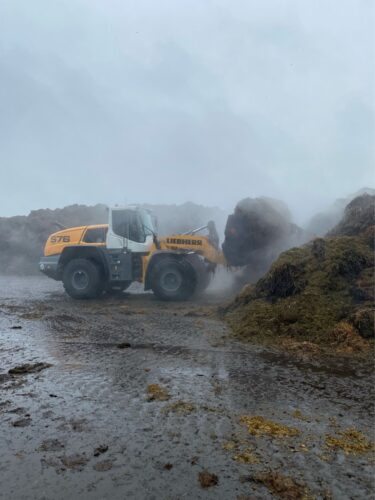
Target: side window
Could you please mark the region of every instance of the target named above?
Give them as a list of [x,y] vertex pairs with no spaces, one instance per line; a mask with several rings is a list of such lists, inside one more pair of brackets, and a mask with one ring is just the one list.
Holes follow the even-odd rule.
[[114,210],[112,213],[112,226],[114,233],[124,238],[128,238],[128,220],[127,213],[126,211],[118,210]]
[[105,243],[106,241],[106,237],[107,229],[105,228],[91,228],[93,229],[88,229],[85,234],[83,240],[83,242],[88,243]]

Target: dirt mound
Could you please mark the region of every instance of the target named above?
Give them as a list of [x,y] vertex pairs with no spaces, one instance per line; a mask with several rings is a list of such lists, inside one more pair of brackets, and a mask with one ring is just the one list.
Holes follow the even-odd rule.
[[295,245],[304,243],[309,239],[307,233],[291,222],[289,210],[283,202],[269,198],[246,198],[238,203],[233,214],[228,217],[225,232],[225,240],[222,247],[226,259],[230,266],[246,266],[244,273],[245,278],[250,282],[256,280],[267,271],[271,263],[276,259],[280,252]]
[[343,219],[326,238],[319,238],[306,245],[282,253],[266,274],[254,285],[248,285],[224,311],[227,319],[237,334],[245,338],[256,337],[270,340],[281,337],[302,341],[310,341],[350,351],[361,351],[369,344],[362,339],[368,339],[374,336],[374,281],[373,234],[375,196],[364,195],[355,199],[347,206]]

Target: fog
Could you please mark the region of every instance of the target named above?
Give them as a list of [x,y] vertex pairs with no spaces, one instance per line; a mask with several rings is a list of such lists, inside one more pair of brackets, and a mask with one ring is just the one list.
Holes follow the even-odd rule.
[[93,204],[136,203],[164,204],[190,201],[230,212],[239,200],[246,197],[268,196],[283,200],[288,204],[296,223],[302,224],[337,198],[346,196],[364,186],[374,186],[374,36],[375,6],[371,0],[270,1],[238,0],[145,1],[45,0],[1,0],[0,7],[0,216],[23,214],[41,207],[55,208],[75,203]]

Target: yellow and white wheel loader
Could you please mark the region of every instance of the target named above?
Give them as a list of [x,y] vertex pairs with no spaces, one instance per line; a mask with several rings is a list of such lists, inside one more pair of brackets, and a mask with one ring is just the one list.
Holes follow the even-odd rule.
[[[123,291],[134,281],[143,283],[145,290],[152,290],[158,298],[165,300],[185,300],[206,287],[217,265],[226,263],[224,257],[219,248],[218,238],[214,223],[210,221],[207,225],[187,233],[158,238],[155,231],[153,215],[147,210],[134,206],[109,208],[109,220],[107,225],[84,226],[64,229],[50,235],[45,245],[44,254],[39,263],[40,270],[49,277],[62,282],[67,293],[74,299],[87,299],[99,297],[103,292]],[[209,233],[206,235],[199,234],[205,230]]]

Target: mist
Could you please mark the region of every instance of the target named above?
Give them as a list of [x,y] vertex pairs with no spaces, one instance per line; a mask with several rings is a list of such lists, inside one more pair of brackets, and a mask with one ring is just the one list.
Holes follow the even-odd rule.
[[321,1],[310,3],[288,0],[283,2],[227,1],[156,2],[65,0],[59,2],[3,0],[0,5],[0,163],[2,178],[0,189],[0,216],[21,215],[42,207],[56,208],[71,204],[122,203],[178,204],[189,201],[208,206],[217,206],[229,213],[241,198],[268,196],[286,201],[296,223],[303,224],[317,211],[364,186],[373,186],[374,140],[374,4],[369,1]]

